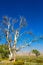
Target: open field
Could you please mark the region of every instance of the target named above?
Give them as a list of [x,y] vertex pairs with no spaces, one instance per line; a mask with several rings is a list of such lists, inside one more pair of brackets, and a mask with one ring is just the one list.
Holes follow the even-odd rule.
[[11,63],[0,63],[0,65],[43,65],[43,63],[29,63],[31,62],[25,64],[21,64],[17,63],[19,64],[15,63],[17,64]]
[[12,61],[8,61],[8,60],[9,59],[5,60],[0,61],[0,65],[43,65],[43,56],[36,57],[32,56],[18,56],[16,60],[16,62]]

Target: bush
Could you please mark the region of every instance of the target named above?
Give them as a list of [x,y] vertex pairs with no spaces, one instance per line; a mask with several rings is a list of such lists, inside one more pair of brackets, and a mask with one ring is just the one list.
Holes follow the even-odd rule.
[[6,45],[0,45],[0,52],[1,58],[8,58],[9,50],[8,51],[8,46]]

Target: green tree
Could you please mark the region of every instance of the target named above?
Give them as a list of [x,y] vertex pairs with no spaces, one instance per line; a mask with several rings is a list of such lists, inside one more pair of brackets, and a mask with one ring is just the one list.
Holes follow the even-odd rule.
[[37,56],[41,55],[40,54],[40,53],[37,49],[33,49],[32,52],[33,53]]

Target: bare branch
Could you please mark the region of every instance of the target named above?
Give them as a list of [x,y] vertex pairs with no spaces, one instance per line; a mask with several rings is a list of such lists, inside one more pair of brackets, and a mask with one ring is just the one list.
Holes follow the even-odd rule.
[[12,19],[12,23],[14,24],[18,22],[18,19]]
[[9,18],[7,16],[3,16],[4,21],[9,21]]
[[30,31],[26,31],[26,34],[32,35],[33,37],[37,37]]
[[43,40],[43,36],[39,36],[41,37],[39,38]]
[[21,49],[31,45],[27,44],[25,46],[21,46],[18,48],[16,48],[16,51],[20,51]]
[[20,27],[21,28],[27,26],[27,23],[25,18],[24,17],[20,17],[20,25],[19,23]]

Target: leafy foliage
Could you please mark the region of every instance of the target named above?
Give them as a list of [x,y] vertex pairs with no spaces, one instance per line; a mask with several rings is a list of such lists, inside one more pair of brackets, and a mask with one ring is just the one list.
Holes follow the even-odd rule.
[[38,50],[34,49],[31,51],[37,56],[41,55],[40,54],[40,52]]
[[8,51],[8,46],[4,44],[5,45],[0,45],[0,56],[3,58],[8,58],[9,50]]

